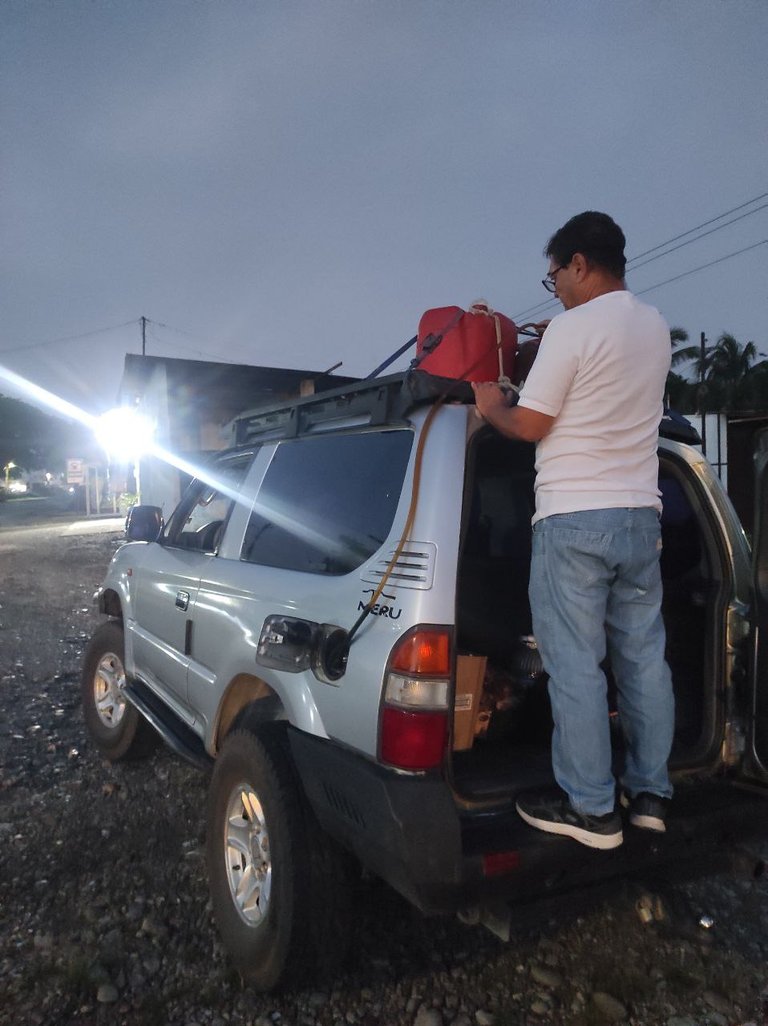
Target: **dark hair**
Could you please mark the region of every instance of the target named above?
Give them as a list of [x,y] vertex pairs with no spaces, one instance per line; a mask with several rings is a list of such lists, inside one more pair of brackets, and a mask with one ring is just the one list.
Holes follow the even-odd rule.
[[625,237],[623,232],[610,216],[604,213],[593,211],[587,211],[574,216],[551,237],[544,252],[546,256],[556,261],[558,265],[567,266],[576,253],[581,253],[591,262],[618,278],[624,279],[626,260],[624,255]]

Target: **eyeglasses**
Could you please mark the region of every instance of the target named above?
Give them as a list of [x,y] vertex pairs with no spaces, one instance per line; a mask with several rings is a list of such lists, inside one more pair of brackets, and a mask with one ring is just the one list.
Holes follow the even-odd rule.
[[554,269],[542,280],[542,284],[548,292],[554,294],[556,290],[556,281],[555,276],[569,265],[567,265],[562,265]]

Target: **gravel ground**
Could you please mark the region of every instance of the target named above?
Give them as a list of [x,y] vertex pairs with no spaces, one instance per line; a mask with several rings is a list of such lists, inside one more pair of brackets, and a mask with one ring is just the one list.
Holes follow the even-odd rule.
[[[768,1026],[768,881],[727,875],[650,889],[628,884],[578,915],[546,909],[504,945],[480,927],[467,927],[452,919],[424,920],[381,884],[369,881],[361,896],[351,961],[341,977],[279,996],[262,996],[242,987],[217,939],[208,902],[203,847],[205,777],[161,747],[146,763],[110,766],[86,740],[78,696],[79,667],[85,642],[98,620],[90,598],[120,537],[114,523],[73,525],[61,520],[56,527],[0,530],[0,1024],[55,1026],[71,1023],[149,1026],[356,1026],[506,1026],[540,1023],[586,1026],[615,1021],[646,1026]],[[768,860],[768,824],[752,850]],[[698,923],[703,914],[715,920],[708,930]]]

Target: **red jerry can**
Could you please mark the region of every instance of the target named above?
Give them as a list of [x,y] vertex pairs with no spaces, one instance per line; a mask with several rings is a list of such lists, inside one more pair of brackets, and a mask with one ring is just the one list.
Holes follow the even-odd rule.
[[456,306],[427,310],[420,319],[417,337],[417,367],[435,376],[473,381],[495,381],[502,377],[513,378],[515,356],[517,348],[517,326],[510,319],[494,311],[482,300],[478,300],[466,311]]

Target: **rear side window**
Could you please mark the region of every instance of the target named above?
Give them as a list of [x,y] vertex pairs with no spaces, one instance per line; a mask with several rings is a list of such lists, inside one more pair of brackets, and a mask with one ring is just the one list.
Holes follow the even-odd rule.
[[246,531],[241,558],[251,563],[319,574],[340,575],[354,570],[379,549],[390,533],[412,445],[412,431],[401,430],[314,437],[279,444],[262,483]]

